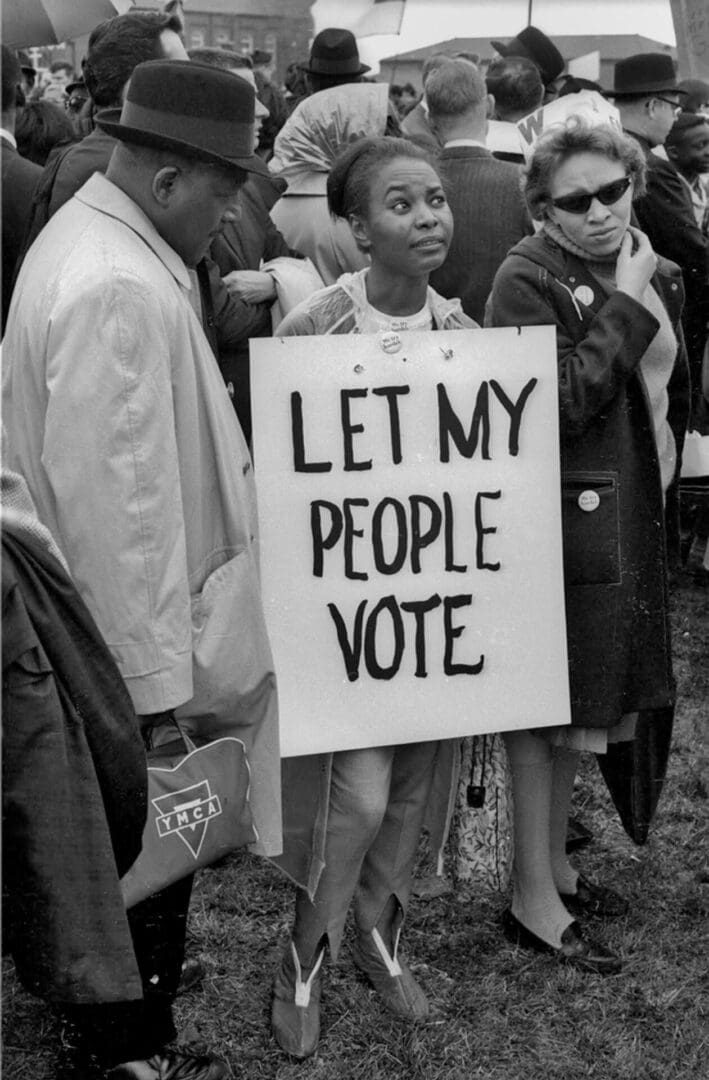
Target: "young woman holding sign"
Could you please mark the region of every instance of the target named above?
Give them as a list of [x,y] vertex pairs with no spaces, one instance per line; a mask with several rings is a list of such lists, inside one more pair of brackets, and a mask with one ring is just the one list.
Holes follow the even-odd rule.
[[[279,863],[299,885],[292,938],[275,980],[271,1025],[279,1046],[299,1059],[314,1053],[319,1039],[319,1003],[325,947],[336,958],[352,897],[357,931],[354,959],[392,1012],[413,1020],[428,1016],[428,1002],[397,949],[409,895],[412,871],[439,743],[433,742],[352,750],[284,761],[284,855]],[[452,237],[453,221],[440,180],[426,152],[403,139],[379,138],[356,141],[338,158],[329,177],[327,190],[330,212],[347,221],[358,246],[372,260],[369,268],[345,276],[292,311],[277,330],[276,335],[380,333],[382,345],[396,350],[398,332],[407,330],[454,329],[476,326],[463,313],[458,300],[444,300],[428,286],[429,274],[444,261]]]
[[571,696],[571,726],[509,733],[505,738],[513,774],[515,838],[514,894],[504,927],[513,941],[554,954],[561,961],[598,973],[618,972],[621,960],[585,935],[574,914],[613,916],[627,911],[627,903],[613,891],[585,880],[567,860],[565,848],[568,810],[581,749],[605,753],[609,742],[633,738],[636,714],[671,708],[674,693],[669,646],[663,499],[674,478],[688,411],[686,358],[679,321],[683,296],[679,268],[655,256],[646,236],[630,225],[632,198],[644,191],[645,162],[636,142],[610,126],[591,127],[577,116],[540,138],[525,174],[525,197],[531,213],[541,224],[540,232],[515,246],[496,275],[485,318],[493,326],[553,324],[557,328],[565,589]]

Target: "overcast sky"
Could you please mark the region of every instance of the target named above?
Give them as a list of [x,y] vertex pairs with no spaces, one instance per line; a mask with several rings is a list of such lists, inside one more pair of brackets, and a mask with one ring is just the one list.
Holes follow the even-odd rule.
[[[360,54],[365,62],[375,65],[381,57],[455,37],[512,37],[527,24],[528,0],[407,0],[401,36],[372,37],[360,40]],[[556,34],[640,34],[664,43],[676,44],[669,0],[533,0],[532,23],[552,37]],[[369,7],[369,0],[316,0],[312,8],[316,31],[328,26],[345,26],[345,18],[354,19]]]

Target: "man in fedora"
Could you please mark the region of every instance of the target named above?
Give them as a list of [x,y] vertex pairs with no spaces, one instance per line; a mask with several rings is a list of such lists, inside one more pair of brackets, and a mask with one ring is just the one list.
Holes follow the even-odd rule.
[[260,136],[258,152],[266,161],[272,154],[274,140],[286,120],[288,113],[284,93],[272,82],[273,66],[272,54],[264,50],[257,49],[251,54],[251,59],[258,97],[268,111],[268,115],[264,120]]
[[364,74],[372,69],[361,62],[356,41],[351,31],[340,28],[326,28],[319,32],[313,40],[309,60],[299,66],[306,76],[306,83],[311,94],[344,84],[360,82]]
[[[201,324],[191,271],[234,211],[239,191],[249,173],[266,171],[253,152],[254,90],[234,74],[184,60],[154,60],[135,68],[121,111],[100,113],[96,120],[117,142],[105,176],[97,173],[52,218],[28,254],[19,275],[4,344],[3,404],[9,447],[6,464],[25,477],[39,515],[64,552],[72,577],[119,666],[147,739],[160,737],[176,714],[198,738],[212,738],[238,726],[251,773],[248,803],[259,851],[270,856],[280,851],[280,788],[275,681],[258,586],[254,480],[247,448]],[[85,1060],[123,1080],[219,1080],[228,1070],[218,1059],[165,1049],[175,1036],[171,1007],[180,975],[192,878],[184,879],[131,909],[129,916],[143,987],[143,1001],[77,1007],[71,1016]]]
[[690,192],[672,163],[652,152],[653,148],[663,146],[680,111],[684,95],[678,84],[673,60],[668,54],[644,52],[627,58],[615,64],[613,89],[610,93],[620,113],[624,129],[636,138],[644,153],[647,165],[647,190],[645,195],[635,200],[634,208],[640,228],[647,234],[655,251],[677,263],[682,268],[686,297],[683,320],[689,362],[693,406],[696,412],[701,403],[701,368],[709,311],[709,241],[697,224]]
[[541,31],[530,24],[507,43],[495,40],[490,42],[501,57],[525,57],[536,65],[540,73],[545,88],[544,105],[555,99],[558,93],[556,82],[563,72],[565,63],[562,55],[552,41]]

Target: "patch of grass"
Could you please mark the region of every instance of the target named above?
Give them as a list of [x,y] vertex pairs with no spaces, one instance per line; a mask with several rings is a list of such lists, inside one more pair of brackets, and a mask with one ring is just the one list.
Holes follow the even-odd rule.
[[[427,1023],[414,1026],[383,1013],[375,996],[354,970],[346,941],[340,965],[326,973],[319,1053],[304,1063],[292,1062],[279,1051],[269,1032],[270,983],[288,936],[294,890],[269,863],[240,852],[198,877],[191,907],[188,952],[201,957],[207,972],[202,987],[177,1000],[178,1025],[186,1041],[217,1050],[228,1059],[235,1077],[250,1080],[700,1080],[707,1075],[709,1057],[707,925],[709,910],[709,861],[707,857],[707,720],[709,693],[709,591],[694,587],[687,577],[673,591],[673,633],[679,693],[675,735],[664,793],[648,844],[637,849],[623,832],[593,758],[584,759],[575,797],[575,811],[594,832],[595,842],[576,858],[583,872],[616,888],[631,899],[631,912],[623,919],[589,924],[589,930],[626,958],[625,970],[615,978],[587,975],[508,945],[498,927],[506,897],[460,889],[432,900],[413,900],[405,934],[405,951],[432,1004],[433,1015]],[[58,1034],[46,1007],[20,990],[10,960],[3,967],[4,1080],[52,1080]]]

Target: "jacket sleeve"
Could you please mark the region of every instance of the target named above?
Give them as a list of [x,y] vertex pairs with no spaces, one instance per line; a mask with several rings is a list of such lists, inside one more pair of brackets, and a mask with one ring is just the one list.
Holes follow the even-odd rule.
[[217,360],[222,354],[235,351],[251,337],[259,336],[270,329],[270,303],[248,303],[231,295],[222,281],[219,265],[211,259],[204,259],[208,275],[212,312],[210,316],[213,320],[216,337]]
[[583,325],[581,309],[568,288],[551,278],[547,271],[521,256],[511,255],[505,261],[495,278],[486,310],[485,325],[498,327],[511,326],[550,325],[556,327],[561,429],[566,436],[580,435],[615,396],[620,388],[634,372],[659,327],[659,323],[648,310],[625,293],[615,291],[585,327],[584,336],[578,341],[579,330]]
[[49,392],[41,458],[55,501],[60,542],[79,590],[113,654],[139,714],[153,713],[176,707],[192,697],[191,610],[184,521],[172,389],[173,368],[171,350],[181,346],[169,340],[160,297],[139,278],[116,276],[109,290],[97,284],[93,291],[68,296],[53,311],[48,338],[46,375]]

